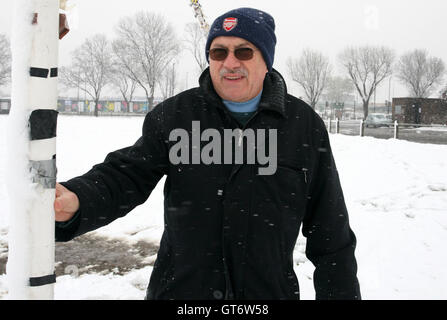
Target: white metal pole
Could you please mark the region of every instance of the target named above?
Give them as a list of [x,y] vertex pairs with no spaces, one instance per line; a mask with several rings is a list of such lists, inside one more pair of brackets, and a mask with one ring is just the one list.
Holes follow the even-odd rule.
[[[9,250],[7,272],[9,283],[9,299],[37,299],[44,300],[53,299],[55,278],[54,261],[54,211],[53,206],[55,194],[56,172],[57,85],[59,33],[59,0],[16,0],[15,5],[15,41],[13,45],[13,59],[22,55],[24,65],[13,68],[12,76],[13,95],[12,112],[21,113],[28,119],[27,128],[17,128],[18,131],[28,130],[26,146],[28,164],[27,169],[29,173],[23,173],[24,182],[32,196],[26,197],[27,203],[20,208],[25,210],[11,211],[9,238]],[[23,46],[17,45],[23,41]]]
[[397,120],[395,120],[394,125],[394,139],[398,139],[399,135],[398,134],[399,127],[398,129],[398,124]]

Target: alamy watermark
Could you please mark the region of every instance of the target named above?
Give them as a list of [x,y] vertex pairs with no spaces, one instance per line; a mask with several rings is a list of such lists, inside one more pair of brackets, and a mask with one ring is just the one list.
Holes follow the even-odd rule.
[[[176,142],[169,150],[169,159],[172,165],[185,164],[244,164],[244,153],[245,155],[245,164],[258,164],[265,167],[261,167],[257,170],[259,175],[272,175],[276,172],[277,166],[277,129],[254,129],[248,128],[244,130],[240,129],[224,129],[222,134],[216,129],[210,128],[201,132],[200,121],[192,121],[192,125],[191,138],[188,131],[184,129],[175,129],[170,132],[169,141]],[[202,147],[201,142],[209,142]],[[266,146],[268,143],[268,155],[266,152]]]

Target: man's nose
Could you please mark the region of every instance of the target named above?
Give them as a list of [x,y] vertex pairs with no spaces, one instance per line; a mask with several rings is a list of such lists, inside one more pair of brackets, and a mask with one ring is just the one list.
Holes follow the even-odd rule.
[[224,62],[223,66],[226,68],[231,69],[239,68],[241,65],[240,60],[236,58],[233,51],[231,52],[229,52],[227,57]]

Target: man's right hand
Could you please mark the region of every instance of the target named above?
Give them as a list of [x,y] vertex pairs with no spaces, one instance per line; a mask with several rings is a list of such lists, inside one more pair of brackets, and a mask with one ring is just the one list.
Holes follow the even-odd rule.
[[59,222],[64,222],[70,220],[79,209],[79,200],[76,194],[72,192],[59,183],[56,183],[56,197],[54,203],[55,216],[55,220]]

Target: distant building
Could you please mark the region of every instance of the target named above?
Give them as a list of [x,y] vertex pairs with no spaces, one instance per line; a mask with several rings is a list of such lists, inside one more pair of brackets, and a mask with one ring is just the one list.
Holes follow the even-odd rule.
[[447,124],[447,100],[443,99],[415,98],[393,98],[392,103],[392,112],[393,120],[396,120],[401,123],[422,124]]

